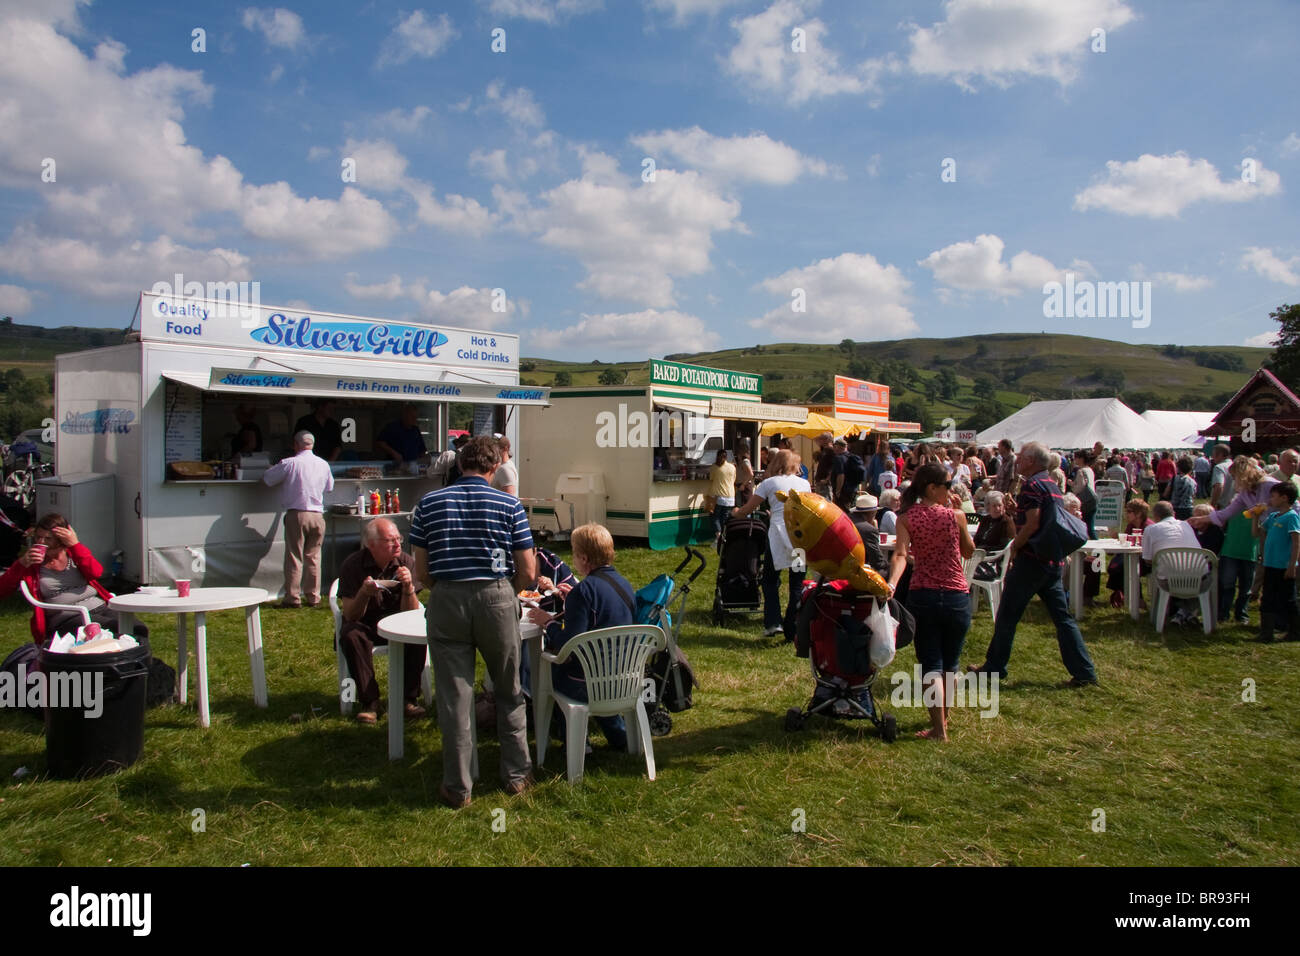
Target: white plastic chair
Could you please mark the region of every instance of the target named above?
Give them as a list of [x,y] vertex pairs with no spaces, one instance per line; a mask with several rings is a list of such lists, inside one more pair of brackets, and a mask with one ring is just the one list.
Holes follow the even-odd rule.
[[979,564],[986,559],[986,551],[981,548],[975,548],[970,557],[965,559],[963,563],[963,568],[966,581],[969,587],[974,580],[975,571]]
[[87,627],[90,623],[90,615],[88,609],[81,605],[58,604],[40,601],[31,593],[26,580],[21,580],[19,586],[23,597],[34,607],[49,611],[67,612],[72,611],[79,612],[83,620],[83,625]]
[[970,593],[972,616],[978,611],[979,601],[979,593],[982,591],[986,593],[992,616],[995,621],[1005,580],[1010,563],[1010,542],[1003,549],[988,555],[985,560],[990,563],[999,563],[999,569],[997,578],[986,581],[973,576],[970,581],[971,588]]
[[[339,582],[336,578],[331,585],[328,595],[329,605],[333,615],[334,625],[334,643],[338,672],[338,683],[340,698],[340,713],[345,716],[351,714],[353,701],[345,701],[342,692],[344,681],[349,675],[346,659],[342,652],[340,639],[343,620],[342,612],[338,600],[338,590]],[[421,690],[426,707],[432,707],[432,683],[429,657],[426,649],[424,669],[421,678]],[[389,645],[375,645],[372,649],[372,657],[388,654]]]
[[1213,631],[1217,618],[1218,591],[1217,556],[1212,551],[1196,548],[1181,547],[1163,549],[1155,553],[1151,578],[1153,591],[1152,612],[1157,633],[1163,633],[1168,610],[1174,598],[1199,599],[1204,632],[1207,636]]
[[[546,723],[551,712],[551,701],[558,705],[566,721],[567,778],[571,784],[582,778],[584,768],[587,730],[590,716],[624,716],[627,726],[628,754],[644,752],[649,780],[654,780],[656,775],[651,732],[642,696],[646,664],[650,654],[667,646],[667,637],[660,627],[652,625],[630,625],[588,631],[571,639],[555,654],[543,651],[541,673],[534,676],[542,722],[536,727],[539,766],[544,759],[549,735]],[[550,668],[575,656],[579,661],[585,677],[588,699],[586,703],[573,700],[553,690]]]

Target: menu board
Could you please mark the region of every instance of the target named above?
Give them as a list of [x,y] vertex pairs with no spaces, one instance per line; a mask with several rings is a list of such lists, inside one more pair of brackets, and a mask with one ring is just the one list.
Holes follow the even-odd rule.
[[487,404],[474,404],[473,409],[473,422],[471,431],[474,436],[490,436],[494,434],[494,406]]
[[197,461],[201,459],[201,428],[202,396],[199,390],[167,381],[165,393],[165,463],[170,463],[178,461]]

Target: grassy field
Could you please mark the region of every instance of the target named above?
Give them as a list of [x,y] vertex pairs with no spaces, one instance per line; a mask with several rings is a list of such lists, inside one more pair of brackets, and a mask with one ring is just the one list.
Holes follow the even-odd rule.
[[[562,753],[552,749],[538,787],[523,797],[507,798],[496,783],[498,750],[494,739],[481,747],[483,779],[469,808],[455,813],[436,803],[442,751],[435,721],[408,722],[405,760],[386,759],[386,723],[367,728],[338,715],[329,611],[263,609],[270,708],[253,707],[240,612],[211,614],[209,636],[213,726],[202,731],[193,704],[149,710],[143,759],[119,775],[79,783],[47,779],[40,723],[20,713],[0,712],[0,865],[715,864],[1296,865],[1300,860],[1300,789],[1296,785],[1300,644],[1255,645],[1247,627],[1230,626],[1211,635],[1171,626],[1163,644],[1149,625],[1107,608],[1090,610],[1081,624],[1103,683],[1085,691],[1056,689],[1065,674],[1046,615],[1035,604],[1022,624],[996,718],[958,710],[947,746],[912,737],[927,721],[920,708],[899,710],[900,740],[889,746],[858,724],[814,722],[798,735],[784,732],[780,718],[811,691],[809,669],[787,647],[761,636],[757,617],[733,617],[723,629],[710,625],[713,557],[692,593],[681,639],[702,682],[694,709],[675,716],[672,734],[655,740],[659,777],[650,784],[640,759],[607,751],[597,730],[582,784],[564,782]],[[638,585],[676,563],[677,555],[625,547],[617,564]],[[27,639],[27,611],[13,599],[0,612],[3,652]],[[171,618],[150,618],[155,653],[175,664],[175,627]],[[967,638],[966,661],[979,662],[992,629],[984,604]],[[908,647],[884,673],[911,672],[916,657]],[[1255,682],[1255,702],[1241,700],[1246,678]],[[206,830],[194,833],[194,810],[204,810]],[[791,829],[801,815],[807,832]]]

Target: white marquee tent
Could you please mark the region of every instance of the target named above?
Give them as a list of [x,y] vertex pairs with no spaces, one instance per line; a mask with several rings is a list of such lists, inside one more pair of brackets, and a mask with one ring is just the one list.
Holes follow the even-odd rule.
[[1144,419],[1118,399],[1082,399],[1033,402],[997,424],[978,433],[975,444],[991,445],[1004,438],[1010,439],[1016,447],[1030,440],[1042,441],[1051,448],[1067,450],[1090,448],[1099,440],[1107,449],[1169,449],[1194,447],[1192,442],[1183,440],[1184,436],[1172,437],[1162,428]]
[[1185,441],[1200,448],[1205,439],[1198,434],[1199,430],[1208,427],[1215,417],[1216,412],[1203,412],[1164,410],[1149,410],[1142,413],[1141,417],[1157,427],[1173,440]]

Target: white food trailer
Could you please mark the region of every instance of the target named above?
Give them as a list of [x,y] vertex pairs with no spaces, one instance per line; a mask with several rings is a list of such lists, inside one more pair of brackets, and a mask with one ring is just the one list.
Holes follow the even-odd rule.
[[534,527],[570,531],[570,522],[596,521],[606,525],[613,534],[645,539],[656,551],[713,540],[709,514],[703,509],[709,473],[717,449],[735,450],[737,439],[747,438],[757,468],[759,423],[774,420],[805,422],[806,407],[762,403],[762,375],[652,359],[649,385],[552,388],[548,408],[538,403],[521,410],[521,444],[517,447],[522,497],[531,501]]
[[[114,476],[112,500],[102,506],[111,511],[122,576],[129,583],[168,583],[190,577],[196,586],[258,585],[276,594],[283,584],[283,533],[279,491],[257,479],[267,464],[292,453],[292,429],[313,401],[332,400],[343,443],[334,464],[335,490],[326,497],[327,518],[343,551],[356,545],[360,522],[328,515],[329,505],[355,503],[360,493],[396,491],[407,514],[423,494],[442,484],[416,462],[400,466],[374,451],[375,437],[414,403],[428,451],[434,455],[446,445],[449,403],[473,404],[478,433],[503,433],[517,444],[518,418],[511,406],[547,403],[547,388],[518,387],[519,342],[517,335],[143,293],[126,344],[57,356],[55,373],[56,473],[66,483],[85,473]],[[262,455],[248,453],[237,463],[231,445],[245,421],[261,434]],[[327,584],[336,556],[327,537],[322,570]],[[193,463],[210,463],[212,476],[184,478],[182,473],[204,472]],[[107,569],[113,554],[96,553]]]

